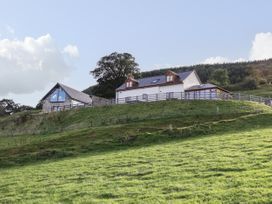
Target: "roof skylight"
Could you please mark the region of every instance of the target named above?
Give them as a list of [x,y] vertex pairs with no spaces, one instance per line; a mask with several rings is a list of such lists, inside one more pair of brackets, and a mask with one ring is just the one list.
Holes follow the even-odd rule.
[[156,82],[160,81],[160,79],[156,79],[151,82],[153,83],[158,83]]

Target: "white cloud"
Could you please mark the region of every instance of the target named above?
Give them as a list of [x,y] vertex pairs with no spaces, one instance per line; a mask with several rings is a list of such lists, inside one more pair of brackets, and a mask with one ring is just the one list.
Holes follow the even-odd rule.
[[204,64],[218,64],[225,63],[229,61],[229,59],[224,57],[218,56],[214,57],[210,57],[206,59],[201,63]]
[[243,58],[237,58],[239,59],[232,60],[228,58],[220,56],[216,56],[218,57],[212,57],[208,58],[201,62],[201,64],[220,64],[234,62],[242,62],[249,61]]
[[70,44],[66,46],[63,50],[63,52],[67,54],[71,57],[77,58],[78,56],[79,58],[79,52],[77,46],[73,45],[70,45]]
[[155,64],[154,67],[154,69],[163,69],[168,68],[181,67],[186,65],[178,64]]
[[233,61],[234,62],[242,62],[249,61],[247,59],[243,58],[239,58]]
[[270,32],[266,32],[268,33],[257,33],[255,36],[255,38],[252,44],[252,47],[250,53],[249,59],[252,60],[260,60],[272,58],[272,33]]
[[232,60],[228,58],[220,56],[214,57],[210,57],[206,59],[201,63],[204,64],[214,64],[219,63],[234,62],[238,62],[258,60],[262,60],[272,58],[272,33],[270,32],[266,32],[268,33],[257,33],[252,43],[252,46],[249,52],[249,56],[248,59],[243,58],[239,58],[235,60]]
[[23,41],[6,39],[0,40],[0,95],[3,96],[10,94],[24,94],[31,93],[42,90],[49,84],[54,83],[68,77],[72,67],[66,62],[64,57],[51,36],[48,34],[38,38],[26,37]]

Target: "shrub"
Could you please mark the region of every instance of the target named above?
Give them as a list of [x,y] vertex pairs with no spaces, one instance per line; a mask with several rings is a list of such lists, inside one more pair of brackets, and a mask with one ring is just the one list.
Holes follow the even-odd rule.
[[267,84],[267,80],[262,78],[262,79],[259,80],[259,84],[262,85],[263,85]]
[[246,79],[241,83],[241,87],[244,89],[256,89],[258,86],[258,81],[257,83],[256,79],[252,78],[248,78]]

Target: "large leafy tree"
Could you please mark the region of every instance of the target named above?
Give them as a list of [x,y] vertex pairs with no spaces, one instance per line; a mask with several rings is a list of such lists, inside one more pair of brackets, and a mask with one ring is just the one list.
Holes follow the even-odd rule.
[[18,111],[20,106],[18,105],[20,104],[16,104],[13,100],[9,99],[4,99],[0,100],[0,116],[3,115],[8,115]]
[[19,112],[33,110],[33,107],[24,105],[19,105],[21,104],[16,103],[11,99],[4,99],[0,100],[0,116],[8,115],[12,114],[16,112]]
[[92,88],[92,94],[103,97],[107,98],[111,98],[115,97],[115,91],[119,86],[123,84],[128,75],[128,74],[132,74],[136,76],[139,75],[139,71],[138,65],[135,61],[135,59],[131,54],[127,53],[119,53],[115,52],[103,57],[98,61],[97,65],[94,69],[94,70],[90,72],[94,77],[96,79],[97,79],[98,84]]
[[228,71],[226,69],[220,68],[218,69],[217,69],[213,72],[211,76],[211,80],[210,81],[218,85],[225,86],[229,84],[229,80]]

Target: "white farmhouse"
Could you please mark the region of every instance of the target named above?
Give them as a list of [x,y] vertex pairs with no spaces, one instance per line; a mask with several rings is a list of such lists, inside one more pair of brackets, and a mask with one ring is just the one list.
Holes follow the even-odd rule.
[[131,103],[141,101],[151,101],[173,99],[216,99],[224,97],[229,96],[229,92],[215,85],[211,84],[202,84],[195,70],[191,71],[178,73],[169,70],[163,75],[150,77],[138,79],[134,79],[134,77],[130,74],[123,85],[116,89],[116,103]]

